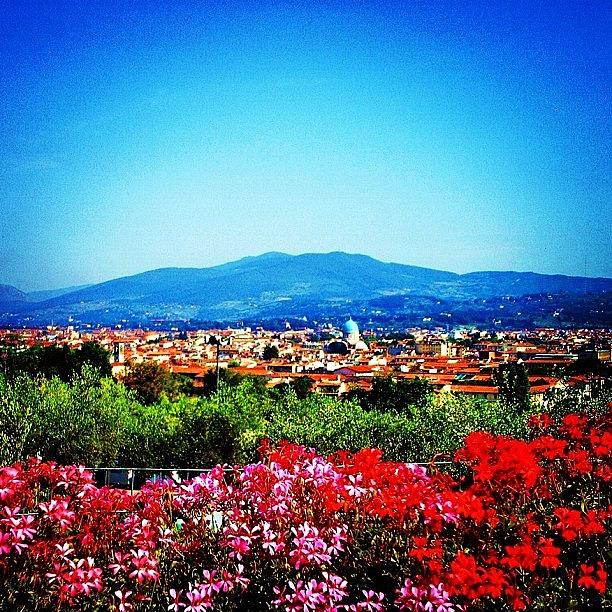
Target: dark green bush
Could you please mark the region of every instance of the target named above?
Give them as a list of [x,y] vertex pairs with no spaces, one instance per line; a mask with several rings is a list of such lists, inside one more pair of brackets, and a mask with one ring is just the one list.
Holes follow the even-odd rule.
[[[429,461],[433,456],[450,457],[470,432],[480,430],[522,437],[530,435],[526,424],[530,414],[542,410],[536,406],[516,406],[507,402],[490,402],[445,394],[420,396],[415,404],[403,406],[401,410],[363,406],[355,400],[349,401],[308,393],[301,398],[291,386],[282,391],[265,389],[260,380],[246,378],[222,386],[209,397],[189,397],[181,394],[175,401],[163,395],[157,403],[145,406],[123,385],[86,368],[67,382],[22,374],[12,377],[0,376],[0,463],[5,465],[38,454],[44,459],[91,466],[162,467],[207,467],[217,463],[245,463],[258,460],[257,449],[265,437],[274,445],[283,440],[314,447],[320,454],[331,454],[338,450],[355,451],[365,447],[381,448],[387,459],[401,461]],[[547,401],[547,409],[556,418],[576,409],[602,413],[610,399],[610,391],[602,388],[594,398],[583,391],[559,391]]]

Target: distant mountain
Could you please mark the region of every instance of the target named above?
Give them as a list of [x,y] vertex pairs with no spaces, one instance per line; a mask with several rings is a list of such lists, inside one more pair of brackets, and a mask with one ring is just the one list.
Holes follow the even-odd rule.
[[610,289],[612,285],[612,279],[599,278],[576,277],[560,275],[546,275],[529,272],[475,272],[461,275],[459,283],[467,294],[473,294],[478,297],[501,295],[516,296],[538,293],[549,293],[553,294],[566,292],[571,293],[597,292]]
[[49,290],[43,290],[28,292],[26,295],[29,302],[41,302],[59,296],[74,292],[91,286],[89,283],[84,285],[81,285]]
[[359,309],[366,313],[376,300],[391,298],[391,310],[419,309],[418,304],[432,304],[432,298],[446,301],[449,309],[459,302],[482,301],[497,297],[516,298],[529,294],[596,294],[612,291],[612,278],[587,278],[515,272],[478,272],[461,275],[443,271],[394,263],[384,263],[367,256],[334,252],[326,254],[313,253],[294,256],[281,253],[269,253],[208,268],[164,268],[116,279],[57,295],[38,303],[20,304],[19,316],[32,316],[35,320],[52,317],[56,322],[69,315],[89,320],[128,321],[153,319],[202,320],[230,321],[242,318],[298,316],[303,312],[352,311]]
[[227,302],[246,301],[266,302],[288,297],[312,297],[316,299],[361,299],[388,292],[401,293],[426,289],[438,282],[450,282],[456,275],[450,273],[404,265],[384,263],[363,255],[349,255],[344,253],[312,254],[293,256],[280,253],[270,253],[257,257],[251,257],[209,268],[164,268],[113,280],[70,293],[48,301],[48,305],[103,300],[144,300],[153,304],[162,301],[174,301],[211,307]]
[[11,305],[19,304],[23,303],[27,301],[27,295],[23,292],[13,286],[0,284],[0,307]]

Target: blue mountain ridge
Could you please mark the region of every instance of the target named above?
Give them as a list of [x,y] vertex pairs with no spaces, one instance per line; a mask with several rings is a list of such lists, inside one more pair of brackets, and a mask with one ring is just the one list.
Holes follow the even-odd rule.
[[159,316],[171,313],[175,316],[227,320],[237,317],[264,315],[273,312],[275,316],[282,316],[284,311],[295,312],[302,305],[332,306],[344,303],[365,302],[391,296],[418,296],[454,301],[485,300],[497,296],[519,297],[530,294],[565,294],[598,293],[612,291],[612,279],[538,274],[530,272],[505,272],[485,271],[462,274],[396,263],[385,263],[365,255],[338,252],[295,255],[271,252],[207,268],[162,268],[79,288],[36,303],[20,301],[13,304],[23,314],[61,316],[68,312],[76,314],[109,311],[118,317]]

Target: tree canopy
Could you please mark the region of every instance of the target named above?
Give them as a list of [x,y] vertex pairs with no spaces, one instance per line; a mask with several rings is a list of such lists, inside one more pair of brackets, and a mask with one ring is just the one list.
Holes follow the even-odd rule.
[[97,370],[102,378],[111,376],[110,353],[96,342],[85,342],[80,349],[72,349],[65,345],[56,345],[46,346],[38,345],[21,350],[10,347],[6,347],[0,355],[0,365],[7,376],[14,376],[20,373],[26,373],[47,378],[57,377],[66,382],[81,372],[84,366],[89,366]]

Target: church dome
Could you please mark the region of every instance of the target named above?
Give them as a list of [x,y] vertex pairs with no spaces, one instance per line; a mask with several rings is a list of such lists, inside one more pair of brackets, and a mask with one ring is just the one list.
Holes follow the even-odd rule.
[[357,334],[359,333],[359,329],[357,323],[351,319],[349,319],[343,326],[343,330],[344,334],[348,335],[351,334]]

